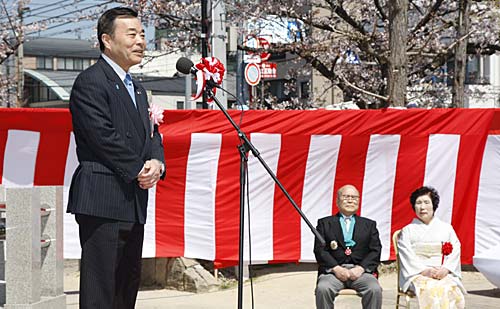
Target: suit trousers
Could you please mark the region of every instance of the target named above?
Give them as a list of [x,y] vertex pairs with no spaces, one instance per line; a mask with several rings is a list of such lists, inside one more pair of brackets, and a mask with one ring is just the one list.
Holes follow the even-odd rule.
[[76,220],[79,225],[80,242],[82,250],[80,276],[80,308],[87,309],[134,309],[140,282],[142,249],[144,234],[144,225],[132,222],[119,221],[112,219],[76,214]]
[[348,288],[356,290],[362,296],[362,307],[365,309],[380,309],[382,306],[382,289],[378,281],[373,274],[365,273],[359,278],[354,281],[349,280],[345,282],[340,281],[333,273],[328,274],[322,274],[318,276],[316,291],[315,290],[316,298],[316,308],[321,309],[329,309],[334,308],[334,302],[336,297],[341,289]]

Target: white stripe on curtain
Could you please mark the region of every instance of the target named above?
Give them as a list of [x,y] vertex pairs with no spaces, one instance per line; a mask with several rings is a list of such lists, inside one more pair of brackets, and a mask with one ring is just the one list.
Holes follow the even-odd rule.
[[[337,163],[341,140],[341,135],[313,135],[311,138],[305,173],[301,209],[312,224],[316,227],[318,219],[331,215],[332,211],[333,192]],[[301,261],[316,262],[313,251],[314,241],[314,235],[306,223],[301,218]]]
[[426,160],[424,185],[432,186],[439,192],[440,198],[439,208],[436,211],[435,216],[446,222],[451,224],[456,174],[457,161],[460,142],[460,135],[440,134],[434,134],[429,136],[429,142]]
[[481,255],[481,253],[496,246],[500,245],[500,154],[500,135],[490,135],[487,139],[483,157],[478,193],[478,198],[476,211],[475,232],[475,255]]
[[361,215],[376,221],[382,246],[381,260],[387,260],[390,254],[391,232],[392,208],[396,170],[400,140],[400,135],[371,135],[366,158],[365,173],[363,183],[363,192],[361,210]]
[[198,133],[191,134],[191,143],[187,165],[186,175],[184,232],[185,240],[185,257],[190,257],[211,260],[215,259],[215,202],[217,179],[218,164],[222,139],[222,134]]
[[[249,181],[250,222],[251,230],[251,255],[252,262],[263,262],[273,259],[273,217],[274,201],[275,183],[256,157],[250,154],[248,163]],[[254,145],[259,151],[261,156],[275,175],[276,175],[281,147],[281,134],[275,134],[251,133],[251,140]],[[249,253],[248,216],[247,207],[245,207],[244,252],[244,260],[249,261]]]
[[7,188],[12,187],[32,187],[34,183],[35,166],[37,157],[38,147],[40,139],[40,132],[17,130],[9,130],[5,149],[2,184]]

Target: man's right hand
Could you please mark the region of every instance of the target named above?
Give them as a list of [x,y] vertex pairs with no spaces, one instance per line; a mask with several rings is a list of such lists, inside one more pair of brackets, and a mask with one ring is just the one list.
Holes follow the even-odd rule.
[[137,179],[139,183],[139,186],[143,189],[148,189],[153,187],[157,183],[160,178],[161,174],[161,166],[162,168],[161,162],[155,159],[153,159],[145,162],[144,166]]
[[350,276],[349,270],[348,269],[341,266],[337,265],[332,270],[334,274],[340,281],[344,282],[348,280],[349,280]]

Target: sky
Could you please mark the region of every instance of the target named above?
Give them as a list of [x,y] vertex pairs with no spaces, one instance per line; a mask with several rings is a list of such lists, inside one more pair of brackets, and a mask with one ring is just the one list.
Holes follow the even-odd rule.
[[[121,5],[115,1],[105,0],[30,0],[24,15],[24,24],[29,25],[34,23],[49,22],[45,30],[37,31],[27,31],[26,35],[33,36],[67,38],[97,41],[96,35],[97,19],[104,10]],[[145,26],[147,40],[154,40],[154,28]],[[4,0],[8,6],[18,1],[16,0]],[[84,16],[91,16],[90,19],[77,20]]]

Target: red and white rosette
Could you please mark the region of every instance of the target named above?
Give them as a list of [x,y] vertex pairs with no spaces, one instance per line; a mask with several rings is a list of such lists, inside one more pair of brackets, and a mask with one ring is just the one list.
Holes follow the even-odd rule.
[[[206,80],[212,80],[219,85],[221,84],[225,73],[225,69],[223,63],[218,59],[214,57],[201,58],[201,62],[195,65],[197,70],[196,77],[196,81],[197,87],[196,94],[192,96],[192,100],[197,100],[201,96],[206,85]],[[213,99],[212,98],[208,98],[207,101],[212,103]],[[212,91],[215,96],[216,90],[215,86]]]

